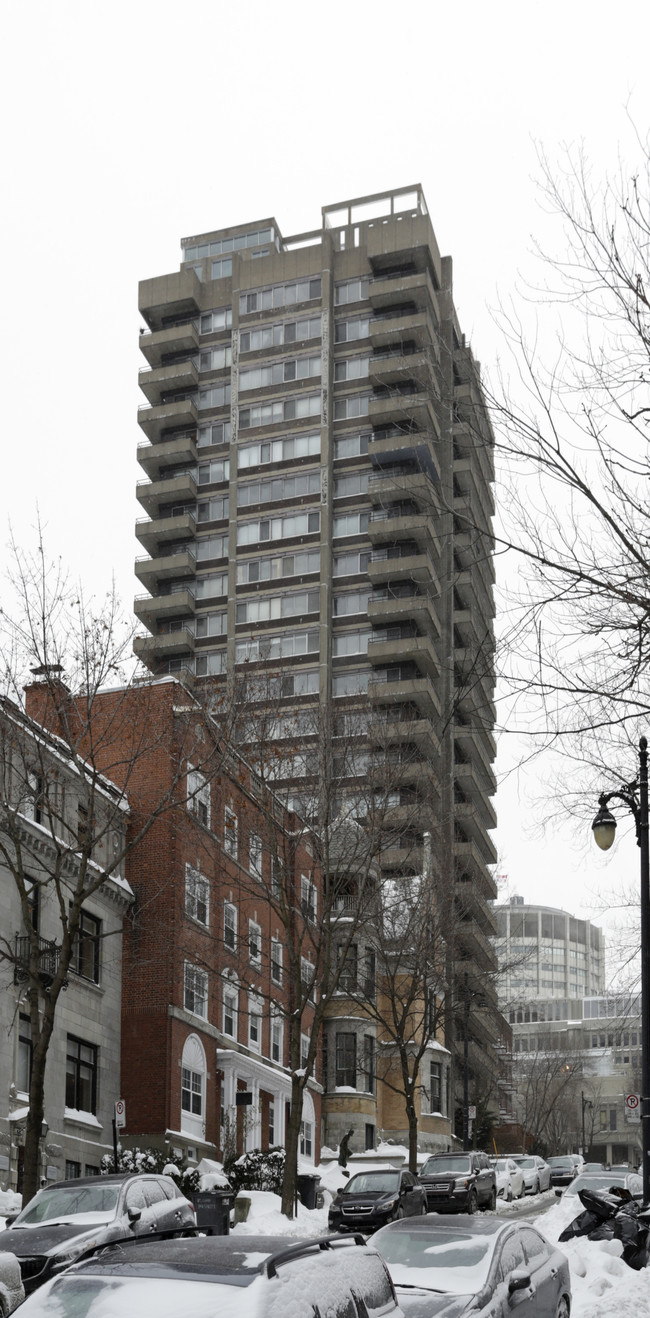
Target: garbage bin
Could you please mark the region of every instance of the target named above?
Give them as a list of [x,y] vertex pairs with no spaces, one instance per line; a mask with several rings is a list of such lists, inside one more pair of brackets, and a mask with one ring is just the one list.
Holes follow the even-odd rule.
[[315,1174],[300,1174],[297,1178],[297,1186],[300,1199],[303,1205],[308,1209],[315,1209],[317,1205],[317,1197],[318,1187],[320,1183],[320,1176]]
[[230,1212],[233,1206],[235,1197],[232,1190],[216,1189],[206,1191],[201,1191],[192,1196],[196,1212],[197,1228],[209,1235],[228,1235],[230,1228]]

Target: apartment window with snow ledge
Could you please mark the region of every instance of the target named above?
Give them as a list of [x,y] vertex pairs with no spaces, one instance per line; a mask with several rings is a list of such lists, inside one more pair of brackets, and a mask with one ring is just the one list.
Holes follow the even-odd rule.
[[197,870],[186,864],[185,909],[188,916],[207,927],[209,923],[209,880]]
[[248,1016],[248,1043],[252,1052],[261,1053],[262,1029],[262,1005],[259,999],[249,995]]
[[313,1140],[313,1127],[311,1122],[302,1121],[300,1127],[300,1154],[304,1157],[312,1158]]
[[249,870],[252,876],[260,880],[262,879],[262,840],[260,836],[255,834],[251,834],[249,840]]
[[236,1040],[237,1034],[238,994],[235,989],[225,985],[223,991],[223,1033]]
[[249,959],[251,963],[256,966],[261,966],[262,955],[261,930],[260,926],[254,921],[249,919]]
[[357,1043],[356,1034],[352,1032],[336,1032],[336,1076],[335,1081],[337,1089],[341,1087],[356,1089],[357,1085]]
[[237,815],[229,808],[225,806],[224,815],[224,850],[230,857],[236,860],[238,856],[238,824]]
[[271,944],[271,979],[274,984],[278,986],[282,984],[282,945],[278,940],[272,939]]
[[189,766],[187,776],[187,801],[188,811],[194,814],[199,822],[206,827],[210,828],[210,787],[208,779],[199,771]]
[[184,968],[184,1004],[185,1010],[204,1019],[207,1019],[207,999],[208,979],[207,972],[187,961]]
[[224,904],[224,929],[223,936],[224,946],[231,951],[235,951],[237,942],[237,908],[231,903],[226,901]]
[[301,1047],[300,1052],[301,1058],[300,1062],[301,1068],[305,1068],[307,1065],[310,1046],[310,1034],[301,1034]]

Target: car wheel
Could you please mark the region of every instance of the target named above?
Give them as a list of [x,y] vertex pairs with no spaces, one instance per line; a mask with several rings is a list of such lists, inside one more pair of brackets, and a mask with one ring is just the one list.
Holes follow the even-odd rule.
[[478,1201],[476,1191],[472,1190],[468,1196],[467,1213],[471,1215],[476,1214],[478,1207]]
[[425,1200],[422,1206],[420,1214],[422,1216],[427,1215],[428,1209],[426,1200]]
[[556,1313],[556,1318],[569,1318],[570,1310],[569,1302],[566,1296],[562,1296],[559,1301]]
[[510,1185],[508,1186],[507,1201],[509,1203],[511,1203],[513,1199],[513,1195],[512,1186]]
[[490,1195],[486,1208],[489,1211],[495,1211],[496,1209],[497,1197],[496,1188],[493,1188]]
[[520,1192],[518,1196],[519,1199],[523,1199],[525,1197],[526,1189],[525,1182],[526,1181],[522,1182],[522,1186]]
[[534,1195],[539,1195],[541,1191],[541,1185],[538,1177],[535,1183],[533,1191]]
[[404,1210],[402,1206],[398,1205],[393,1214],[391,1220],[396,1221],[403,1219],[404,1215]]

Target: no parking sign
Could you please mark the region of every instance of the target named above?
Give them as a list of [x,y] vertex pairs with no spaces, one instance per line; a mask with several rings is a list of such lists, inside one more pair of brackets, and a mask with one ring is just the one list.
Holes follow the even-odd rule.
[[630,1093],[625,1095],[624,1101],[625,1103],[625,1114],[627,1122],[640,1122],[640,1096],[635,1093]]

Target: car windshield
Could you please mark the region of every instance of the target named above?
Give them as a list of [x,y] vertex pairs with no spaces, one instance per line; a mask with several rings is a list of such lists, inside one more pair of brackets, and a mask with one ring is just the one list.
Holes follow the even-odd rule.
[[548,1162],[551,1167],[574,1169],[574,1162],[568,1157],[560,1157],[560,1156],[548,1158]]
[[469,1159],[465,1156],[451,1156],[447,1157],[436,1157],[427,1160],[421,1169],[422,1173],[431,1174],[436,1174],[440,1172],[448,1172],[463,1173],[470,1170],[470,1164]]
[[344,1189],[344,1193],[355,1194],[373,1192],[388,1193],[397,1191],[399,1187],[399,1172],[382,1172],[380,1173],[360,1173],[353,1176]]
[[497,1159],[494,1164],[496,1170],[501,1171],[509,1170],[509,1160],[503,1159]]
[[372,1244],[383,1255],[395,1284],[410,1285],[441,1291],[463,1294],[478,1291],[486,1282],[496,1237],[472,1236],[464,1232],[445,1231],[436,1237],[435,1228],[425,1231],[384,1228],[373,1235]]
[[57,1188],[39,1191],[14,1222],[13,1226],[34,1225],[64,1218],[86,1215],[107,1214],[114,1215],[121,1186],[119,1183],[105,1183],[98,1177],[96,1183],[91,1185],[75,1186],[74,1184],[62,1185]]
[[528,1169],[536,1167],[535,1159],[531,1157],[522,1157],[518,1159],[518,1164],[521,1168]]
[[68,1274],[37,1290],[25,1303],[24,1318],[76,1318],[113,1318],[117,1312],[121,1318],[142,1318],[142,1314],[155,1313],[157,1318],[178,1318],[179,1312],[192,1314],[192,1318],[213,1318],[218,1311],[219,1318],[238,1318],[251,1313],[250,1298],[242,1287],[250,1283],[254,1275],[233,1278],[237,1285],[228,1285],[225,1278],[216,1283],[186,1279],[170,1282],[169,1278],[119,1276],[114,1273],[106,1276]]

